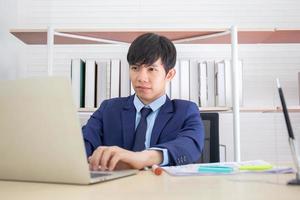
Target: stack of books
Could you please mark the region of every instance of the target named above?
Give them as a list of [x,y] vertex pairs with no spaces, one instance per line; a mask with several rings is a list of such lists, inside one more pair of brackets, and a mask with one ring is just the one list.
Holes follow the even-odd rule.
[[[167,85],[166,92],[171,99],[183,99],[193,101],[200,107],[206,108],[211,107],[232,107],[232,89],[231,62],[227,60],[216,61],[216,60],[203,61],[196,60],[182,59],[177,61],[175,66],[176,74],[171,83]],[[124,97],[134,93],[133,87],[131,86],[129,76],[129,67],[126,61],[119,59],[71,59],[71,76],[74,99],[78,108],[95,108],[99,106],[103,100],[116,97]],[[238,83],[240,98],[240,105],[243,105],[243,71],[242,62],[239,60],[238,71]]]
[[103,100],[107,99],[121,96],[122,93],[124,97],[130,94],[129,86],[130,87],[129,75],[129,71],[128,67],[121,67],[121,59],[102,60],[90,59],[85,60],[81,59],[72,59],[71,64],[71,76],[72,86],[74,98],[75,103],[78,108],[95,108],[99,106]]

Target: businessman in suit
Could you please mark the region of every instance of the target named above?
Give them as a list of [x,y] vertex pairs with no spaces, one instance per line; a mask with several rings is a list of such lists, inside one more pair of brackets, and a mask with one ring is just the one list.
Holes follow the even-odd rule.
[[127,58],[130,68],[130,77],[135,93],[134,95],[127,97],[105,100],[97,111],[95,111],[82,130],[89,163],[92,170],[111,170],[130,168],[141,169],[155,164],[163,166],[166,165],[180,165],[192,163],[198,160],[202,151],[204,143],[204,131],[198,108],[196,104],[189,101],[181,100],[170,100],[165,92],[166,85],[175,76],[176,50],[174,44],[166,37],[151,33],[146,33],[135,39],[128,50]]

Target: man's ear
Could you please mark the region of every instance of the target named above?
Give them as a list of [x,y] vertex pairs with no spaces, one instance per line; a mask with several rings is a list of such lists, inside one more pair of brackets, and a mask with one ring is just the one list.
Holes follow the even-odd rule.
[[176,73],[176,70],[173,68],[169,70],[166,76],[166,79],[170,81],[172,80]]

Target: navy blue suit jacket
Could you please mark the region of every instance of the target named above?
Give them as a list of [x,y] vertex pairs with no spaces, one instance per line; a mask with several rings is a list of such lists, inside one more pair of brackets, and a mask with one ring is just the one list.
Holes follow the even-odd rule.
[[[180,165],[192,163],[198,160],[202,151],[204,143],[204,130],[200,115],[199,110],[195,103],[183,100],[171,100],[167,97],[166,102],[162,105],[155,121],[150,142],[150,147],[164,148],[168,150],[169,156],[169,165]],[[102,145],[107,146],[118,146],[128,150],[132,150],[135,134],[136,109],[133,103],[134,96],[131,96],[123,98],[116,98],[103,101],[99,109],[95,111],[87,123],[83,128],[83,133],[87,155],[90,156],[96,148]]]

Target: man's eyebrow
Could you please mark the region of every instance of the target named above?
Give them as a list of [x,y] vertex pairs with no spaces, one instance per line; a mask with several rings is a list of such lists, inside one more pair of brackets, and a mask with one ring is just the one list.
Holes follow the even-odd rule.
[[[146,65],[145,67],[150,67],[151,66],[156,68],[157,66],[157,68],[160,66],[154,63],[153,64],[144,64]],[[129,66],[142,67],[140,66],[144,65],[143,63],[142,65],[138,64],[133,64]]]
[[160,67],[156,64],[154,63],[148,66],[158,67]]

